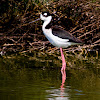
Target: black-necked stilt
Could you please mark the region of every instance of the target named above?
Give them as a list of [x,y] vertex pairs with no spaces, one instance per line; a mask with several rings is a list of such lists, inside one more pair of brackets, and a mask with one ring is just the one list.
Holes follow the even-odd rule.
[[39,18],[34,21],[32,22],[34,22],[41,19],[42,20],[44,21],[42,28],[42,30],[47,39],[49,40],[51,44],[59,48],[60,48],[62,60],[62,66],[61,71],[64,70],[65,70],[66,66],[65,58],[63,53],[62,48],[67,48],[68,46],[75,45],[82,43],[82,41],[78,39],[65,30],[62,29],[56,25],[55,26],[51,26],[51,22],[52,18],[51,14],[48,12],[43,12],[40,14],[40,18]]
[[65,70],[66,66],[66,64],[64,56],[62,49],[63,48],[67,48],[69,46],[79,44],[83,42],[72,35],[68,32],[62,29],[56,25],[55,26],[51,26],[50,23],[52,19],[52,17],[49,12],[42,12],[42,14],[40,14],[40,19],[44,21],[42,28],[42,30],[47,39],[49,40],[51,44],[55,46],[60,48],[62,60],[62,66],[61,70]]

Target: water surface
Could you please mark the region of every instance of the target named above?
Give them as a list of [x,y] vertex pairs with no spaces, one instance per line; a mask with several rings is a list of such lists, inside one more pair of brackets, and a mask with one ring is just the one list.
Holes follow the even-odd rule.
[[[93,65],[91,68],[75,69],[71,68],[65,72],[62,72],[61,74],[60,67],[58,67],[54,64],[52,64],[53,67],[49,67],[51,66],[51,64],[45,64],[45,62],[41,65],[40,66],[42,67],[36,67],[37,63],[41,63],[40,62],[36,62],[35,60],[31,63],[35,63],[35,66],[34,64],[30,67],[26,64],[20,64],[20,66],[19,66],[18,62],[14,65],[12,65],[16,67],[12,67],[11,63],[7,65],[3,59],[2,62],[0,65],[0,100],[100,100],[100,72],[99,68],[94,68],[97,67]],[[91,64],[86,64],[83,66],[91,66]],[[19,63],[23,63],[22,60]],[[43,67],[46,66],[47,65],[47,67]],[[52,61],[51,63],[53,63]]]

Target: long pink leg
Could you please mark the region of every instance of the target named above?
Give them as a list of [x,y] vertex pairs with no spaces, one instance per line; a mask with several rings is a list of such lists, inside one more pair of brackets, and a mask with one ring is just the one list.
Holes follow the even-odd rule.
[[61,47],[60,49],[62,60],[62,66],[61,71],[66,69],[66,65],[65,58]]

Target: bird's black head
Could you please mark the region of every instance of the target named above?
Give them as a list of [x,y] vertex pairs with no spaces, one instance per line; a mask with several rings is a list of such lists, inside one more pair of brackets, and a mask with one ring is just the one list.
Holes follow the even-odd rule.
[[40,19],[44,21],[51,21],[52,17],[50,13],[48,12],[42,12],[40,15]]
[[45,17],[51,16],[51,14],[50,13],[45,11],[46,12],[42,12],[42,15]]

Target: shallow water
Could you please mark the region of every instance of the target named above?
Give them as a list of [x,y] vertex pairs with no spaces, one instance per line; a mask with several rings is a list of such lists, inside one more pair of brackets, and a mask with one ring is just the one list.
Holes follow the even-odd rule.
[[[59,67],[56,67],[56,64],[52,69],[48,63],[47,68],[42,67],[47,65],[41,65],[41,67],[40,68],[36,68],[36,64],[34,68],[30,67],[30,68],[26,66],[27,67],[22,67],[25,65],[21,64],[22,68],[15,64],[15,65],[12,66],[17,66],[17,68],[8,68],[6,64],[3,62],[4,63],[0,64],[0,100],[100,100],[100,72],[99,68],[95,68],[95,66],[91,68],[81,69],[80,70],[76,69],[70,69],[65,71],[67,72],[61,72]],[[85,64],[85,66],[89,66],[89,64]],[[36,63],[35,60],[33,63]],[[33,65],[34,67],[34,64]]]

